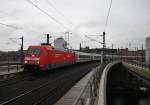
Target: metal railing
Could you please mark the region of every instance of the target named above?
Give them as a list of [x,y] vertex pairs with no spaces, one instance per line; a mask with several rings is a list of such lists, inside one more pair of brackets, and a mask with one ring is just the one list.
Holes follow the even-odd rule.
[[73,105],[94,105],[98,97],[99,85],[100,79],[104,66],[101,65],[95,68],[94,69],[92,73],[92,75],[88,81],[88,82],[84,88],[83,89],[76,101],[75,101]]
[[126,62],[136,66],[142,67],[143,69],[150,70],[150,65],[149,65],[144,62],[136,61],[137,60],[134,60],[130,61],[124,61]]
[[110,60],[108,59],[104,61],[103,64],[99,65],[98,67],[94,68],[91,76],[89,80],[88,81],[88,82],[79,95],[79,96],[76,100],[73,105],[97,105],[98,99],[99,85],[102,73],[107,64],[110,64],[111,62],[122,61],[117,59],[115,60]]
[[18,62],[8,62],[6,63],[0,63],[0,75],[1,75],[9,73],[17,72],[21,71],[19,70],[22,69],[22,63]]

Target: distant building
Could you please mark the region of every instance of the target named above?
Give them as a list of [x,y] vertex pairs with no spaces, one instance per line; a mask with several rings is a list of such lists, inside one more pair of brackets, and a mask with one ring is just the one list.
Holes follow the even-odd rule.
[[145,53],[146,57],[145,55],[146,63],[149,64],[150,64],[150,37],[147,37],[145,40],[145,46],[146,50]]

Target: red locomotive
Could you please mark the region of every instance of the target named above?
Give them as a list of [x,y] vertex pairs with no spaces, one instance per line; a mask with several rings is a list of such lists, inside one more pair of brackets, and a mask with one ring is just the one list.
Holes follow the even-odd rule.
[[78,52],[74,52],[66,48],[67,44],[67,42],[62,38],[57,38],[54,42],[54,47],[53,47],[49,44],[44,44],[36,46],[29,46],[29,47],[25,55],[24,62],[24,69],[34,69],[43,70],[47,70],[64,66],[70,65],[76,63],[85,62],[93,60],[100,60],[100,56],[101,57],[99,54],[94,54]]
[[55,68],[67,65],[73,64],[75,61],[75,56],[73,52],[69,51],[61,51],[53,49],[51,46],[47,45],[42,45],[38,46],[31,46],[29,47],[27,52],[25,56],[24,63],[24,68],[27,69],[33,69],[46,70],[53,68]]

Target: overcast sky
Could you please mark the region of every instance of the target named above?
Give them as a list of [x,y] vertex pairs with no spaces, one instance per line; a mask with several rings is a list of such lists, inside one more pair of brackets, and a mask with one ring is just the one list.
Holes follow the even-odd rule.
[[[89,40],[84,35],[99,35],[104,31],[104,27],[109,6],[110,0],[30,0],[40,8],[49,14],[49,17],[36,8],[31,4],[25,0],[0,0],[0,23],[10,25],[16,28],[7,27],[0,24],[0,49],[4,51],[17,50],[20,48],[20,41],[19,37],[24,36],[25,45],[25,49],[32,44],[38,44],[46,40],[45,34],[49,33],[52,37],[51,42],[55,38],[59,36],[65,36],[62,32],[69,31],[71,32],[70,37],[70,46],[74,48],[79,48],[79,43],[82,42],[84,47],[86,46],[90,46],[90,48],[97,48],[102,46],[96,42],[88,41],[90,42],[83,42]],[[110,47],[113,42],[115,48],[122,48],[129,47],[130,42],[132,49],[137,46],[141,49],[141,45],[145,43],[144,42],[145,38],[149,36],[150,30],[150,0],[113,0],[112,6],[108,23],[106,30],[106,39],[107,47]],[[99,41],[102,41],[102,38],[98,36],[89,36]]]

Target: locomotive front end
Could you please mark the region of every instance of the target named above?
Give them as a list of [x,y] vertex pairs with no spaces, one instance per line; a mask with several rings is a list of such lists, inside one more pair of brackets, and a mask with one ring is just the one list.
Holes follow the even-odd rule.
[[25,55],[24,62],[24,69],[31,70],[39,69],[40,67],[40,59],[41,49],[37,47],[29,47]]

